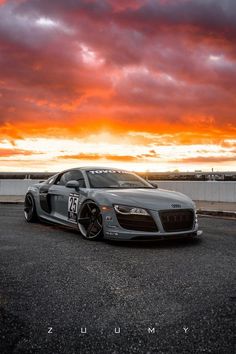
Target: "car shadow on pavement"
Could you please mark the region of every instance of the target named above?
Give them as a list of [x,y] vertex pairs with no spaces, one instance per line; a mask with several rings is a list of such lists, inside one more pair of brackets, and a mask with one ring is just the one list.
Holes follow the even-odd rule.
[[44,220],[41,220],[40,224],[50,228],[56,230],[67,233],[74,238],[75,236],[79,242],[85,242],[91,245],[93,244],[97,244],[101,243],[106,244],[113,247],[134,248],[143,248],[147,249],[160,248],[175,248],[194,247],[198,246],[202,242],[202,238],[200,237],[185,239],[184,238],[178,239],[164,239],[156,240],[158,239],[150,240],[111,240],[105,239],[94,241],[89,240],[85,240],[82,236],[76,229],[72,229],[63,225],[56,225],[51,223]]
[[200,238],[196,238],[192,239],[188,239],[170,240],[158,240],[144,241],[146,240],[138,241],[131,240],[129,241],[115,241],[107,240],[103,241],[110,245],[115,246],[126,248],[143,248],[147,249],[160,248],[178,248],[191,247],[195,247],[199,245],[202,241],[202,239]]

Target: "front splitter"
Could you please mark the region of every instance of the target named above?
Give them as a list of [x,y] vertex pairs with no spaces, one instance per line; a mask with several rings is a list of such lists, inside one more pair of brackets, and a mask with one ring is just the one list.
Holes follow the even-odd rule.
[[158,240],[162,240],[183,239],[187,239],[199,237],[204,233],[200,230],[197,231],[194,231],[175,234],[153,234],[155,235],[149,234],[142,234],[136,235],[138,234],[133,234],[114,232],[110,232],[107,234],[105,234],[105,239],[121,241],[136,241],[140,240],[145,241]]

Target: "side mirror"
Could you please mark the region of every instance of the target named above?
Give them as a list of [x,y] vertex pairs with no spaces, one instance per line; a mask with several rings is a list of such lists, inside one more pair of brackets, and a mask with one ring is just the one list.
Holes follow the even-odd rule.
[[149,182],[153,187],[157,189],[158,187],[158,185],[154,182],[150,182],[149,180]]
[[66,187],[69,188],[79,189],[80,186],[79,182],[75,180],[70,180],[72,181],[68,181],[66,184]]

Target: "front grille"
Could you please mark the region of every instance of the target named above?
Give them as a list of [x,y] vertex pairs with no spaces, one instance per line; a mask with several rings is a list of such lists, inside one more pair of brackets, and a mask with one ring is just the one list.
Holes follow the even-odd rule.
[[117,213],[116,214],[117,218],[120,225],[122,227],[125,229],[139,231],[153,232],[157,232],[159,230],[158,229],[152,217],[147,215],[125,215]]
[[171,210],[159,211],[159,213],[162,224],[164,231],[169,232],[175,232],[191,230],[193,229],[194,217],[194,211],[190,209],[183,209],[181,210]]

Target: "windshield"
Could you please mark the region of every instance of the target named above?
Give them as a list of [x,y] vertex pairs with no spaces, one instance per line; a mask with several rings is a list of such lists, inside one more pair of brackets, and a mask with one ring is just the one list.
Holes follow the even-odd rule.
[[94,170],[86,171],[89,181],[91,188],[110,188],[119,189],[140,188],[154,188],[153,186],[140,177],[133,173],[122,170],[109,170],[104,169],[100,170]]

